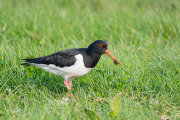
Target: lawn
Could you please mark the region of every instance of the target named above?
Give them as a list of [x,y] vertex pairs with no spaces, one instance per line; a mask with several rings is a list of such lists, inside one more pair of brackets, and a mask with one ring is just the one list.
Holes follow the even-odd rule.
[[[39,120],[49,119],[54,120],[78,119],[85,120],[95,119],[102,120],[110,119],[127,120],[143,120],[148,119],[152,120],[161,119],[180,119],[180,0],[90,0],[91,1],[78,0],[0,0],[0,119]],[[121,62],[122,66],[114,65],[112,60],[107,55],[103,55],[96,67],[87,74],[73,80],[72,92],[78,101],[76,102],[72,99],[66,88],[62,77],[56,76],[36,67],[24,67],[20,65],[23,61],[20,59],[44,56],[64,49],[88,47],[89,44],[98,39],[105,40],[108,44],[109,51]],[[115,106],[117,114],[112,114]]]

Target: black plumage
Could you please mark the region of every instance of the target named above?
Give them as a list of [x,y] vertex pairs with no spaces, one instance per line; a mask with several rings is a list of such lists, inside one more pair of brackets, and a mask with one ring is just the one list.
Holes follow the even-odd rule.
[[[20,64],[23,65],[28,66],[31,64],[29,63],[42,64],[47,64],[45,65],[53,64],[59,67],[62,67],[69,66],[73,65],[76,61],[75,55],[81,54],[83,56],[83,60],[85,65],[85,67],[90,68],[94,68],[98,62],[102,54],[104,54],[104,50],[108,49],[107,48],[107,44],[106,42],[101,40],[98,40],[90,44],[88,48],[84,48],[70,49],[60,51],[47,56],[40,57],[36,58],[28,59],[22,59],[25,60],[25,63]],[[99,49],[99,43],[103,43],[104,44],[104,48]]]

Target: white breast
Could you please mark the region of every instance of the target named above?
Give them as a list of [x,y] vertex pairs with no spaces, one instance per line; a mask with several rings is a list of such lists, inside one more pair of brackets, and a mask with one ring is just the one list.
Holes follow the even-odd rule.
[[79,54],[75,56],[76,60],[77,61],[73,64],[75,65],[70,66],[60,67],[56,66],[53,64],[45,65],[47,64],[39,64],[31,63],[31,65],[33,65],[43,69],[46,71],[56,75],[64,77],[64,79],[71,78],[73,78],[81,76],[86,74],[93,68],[86,68],[84,64],[83,57],[81,54]]

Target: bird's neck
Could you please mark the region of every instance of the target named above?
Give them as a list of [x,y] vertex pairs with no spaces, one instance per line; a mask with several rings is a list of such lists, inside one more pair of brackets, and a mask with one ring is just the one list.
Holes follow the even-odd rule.
[[85,66],[87,67],[94,68],[97,64],[102,54],[98,54],[92,51],[89,51],[87,48],[86,52],[87,56],[88,56],[86,60],[87,61],[89,62],[86,62]]

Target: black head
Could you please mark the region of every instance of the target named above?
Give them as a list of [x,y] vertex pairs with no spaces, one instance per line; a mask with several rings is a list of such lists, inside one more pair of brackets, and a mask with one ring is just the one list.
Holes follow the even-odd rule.
[[95,41],[88,46],[88,48],[89,50],[94,52],[98,54],[105,54],[105,50],[109,49],[108,48],[108,45],[105,41],[101,40],[97,40]]

